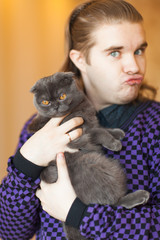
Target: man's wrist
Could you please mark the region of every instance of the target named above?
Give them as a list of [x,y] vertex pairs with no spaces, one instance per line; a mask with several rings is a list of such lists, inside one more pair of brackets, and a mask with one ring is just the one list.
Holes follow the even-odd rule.
[[85,215],[85,212],[87,208],[87,205],[85,204],[77,197],[74,201],[69,211],[65,222],[67,226],[68,225],[69,225],[75,228],[79,228],[80,225],[84,215]]
[[33,163],[28,160],[20,153],[20,148],[16,153],[13,159],[13,163],[17,170],[18,170],[24,174],[28,177],[30,177],[34,180],[35,180],[39,177],[41,172],[44,168],[44,167],[39,166]]

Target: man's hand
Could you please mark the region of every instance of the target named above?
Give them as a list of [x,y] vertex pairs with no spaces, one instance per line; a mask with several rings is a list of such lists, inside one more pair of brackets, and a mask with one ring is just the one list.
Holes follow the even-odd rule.
[[[83,119],[80,117],[75,117],[60,125],[60,124],[64,117],[61,117],[57,118],[53,118],[49,120],[47,124],[43,127],[27,140],[21,148],[20,151],[23,156],[24,157],[28,160],[37,165],[46,167],[50,161],[55,159],[57,154],[57,153],[65,151],[69,142],[81,136],[82,134],[82,128],[73,129],[75,128],[82,124],[83,124]],[[69,131],[69,135],[68,137],[68,133]]]
[[66,163],[65,158],[63,153],[59,153],[58,152],[56,162],[57,160],[58,178],[58,179],[56,183],[49,184],[44,182],[45,181],[41,181],[40,185],[41,189],[37,190],[36,195],[36,196],[40,199],[43,210],[44,210],[50,215],[55,218],[65,222],[67,216],[70,208],[76,197],[76,194],[74,190],[70,180]]

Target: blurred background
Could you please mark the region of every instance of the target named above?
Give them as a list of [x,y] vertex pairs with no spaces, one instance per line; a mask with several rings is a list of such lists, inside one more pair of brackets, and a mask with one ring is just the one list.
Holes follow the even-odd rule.
[[[68,16],[73,8],[78,4],[85,1],[79,0],[0,0],[0,114],[0,182],[6,173],[7,161],[8,157],[14,153],[20,132],[24,123],[35,111],[33,104],[32,95],[29,91],[31,87],[38,79],[51,74],[59,70],[64,58],[64,29]],[[160,49],[159,45],[160,39],[160,0],[129,0],[141,13],[145,20],[145,25],[149,46],[147,50],[148,68],[147,67],[146,81],[158,88],[160,76]],[[158,90],[157,100],[160,100],[160,90]]]

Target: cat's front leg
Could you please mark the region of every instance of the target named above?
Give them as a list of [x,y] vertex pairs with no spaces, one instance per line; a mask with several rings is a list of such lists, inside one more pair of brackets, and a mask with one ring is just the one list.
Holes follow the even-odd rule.
[[119,138],[117,139],[107,130],[109,129],[103,128],[99,127],[101,128],[96,128],[91,130],[90,135],[91,133],[91,139],[94,144],[99,144],[110,150],[115,151],[120,151],[122,147],[121,140],[120,142]]
[[51,161],[47,167],[41,172],[40,178],[44,181],[48,183],[53,183],[57,181],[58,177],[58,173],[57,168],[56,161],[52,160],[54,161]]
[[142,204],[146,204],[148,202],[150,195],[148,191],[144,190],[138,190],[132,193],[130,193],[121,198],[116,205],[122,206],[128,209],[130,209],[134,207]]
[[103,148],[99,145],[95,144],[94,145],[92,139],[91,141],[91,136],[88,132],[88,134],[84,134],[80,137],[76,139],[75,140],[70,142],[67,146],[72,149],[76,149],[86,151],[93,151],[97,150],[97,151],[102,149]]
[[108,128],[107,127],[107,131],[115,138],[119,140],[122,140],[125,136],[125,135],[124,131],[118,128],[112,128],[114,129]]

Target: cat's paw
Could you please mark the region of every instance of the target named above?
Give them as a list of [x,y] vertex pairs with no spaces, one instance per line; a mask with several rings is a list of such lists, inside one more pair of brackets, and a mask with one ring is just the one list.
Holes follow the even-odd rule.
[[125,136],[125,132],[122,130],[118,128],[113,128],[115,129],[110,129],[109,131],[112,136],[114,136],[114,138],[118,140],[122,140]]
[[122,140],[125,136],[125,132],[123,130],[119,129],[115,129],[116,137],[116,139]]
[[126,195],[119,200],[117,204],[118,205],[125,207],[126,209],[130,209],[132,208],[143,204],[143,205],[147,203],[149,199],[150,195],[149,192],[148,192],[144,190],[137,190],[137,191],[130,193]]
[[137,198],[139,198],[139,205],[142,204],[146,204],[148,201],[150,197],[150,193],[147,191],[143,190],[139,190],[137,191],[138,193]]
[[114,140],[113,142],[109,144],[107,142],[107,146],[106,146],[103,144],[104,147],[112,151],[119,151],[123,148],[122,147],[121,141],[117,140]]

